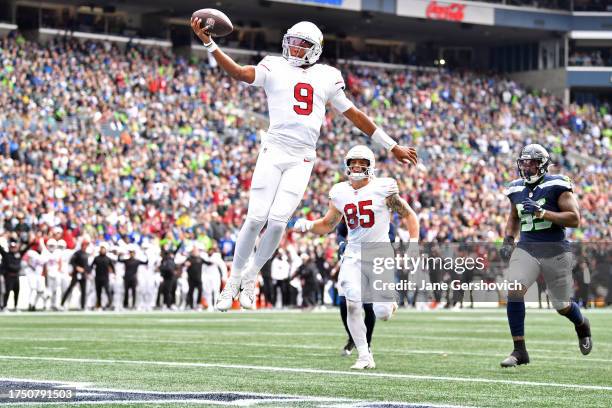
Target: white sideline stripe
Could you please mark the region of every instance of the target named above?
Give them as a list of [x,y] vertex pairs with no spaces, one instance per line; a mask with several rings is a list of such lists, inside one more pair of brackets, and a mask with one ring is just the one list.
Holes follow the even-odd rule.
[[[338,347],[314,345],[290,344],[246,342],[207,342],[202,345],[219,346],[229,346],[268,347],[275,347],[289,349],[318,350],[340,350]],[[482,352],[458,352],[443,350],[402,350],[383,348],[376,348],[374,351],[378,354],[411,355],[415,354],[428,355],[435,355],[482,356]],[[599,358],[595,357],[569,356],[560,356],[558,351],[541,349],[534,349],[530,348],[530,351],[547,354],[553,354],[553,356],[541,356],[537,358],[543,360],[565,360],[579,362],[590,363],[595,361],[612,363],[612,359]],[[117,342],[151,344],[192,344],[195,342],[188,340],[159,340],[127,338],[113,338]],[[68,338],[37,337],[36,339],[28,339],[28,341],[53,342],[74,341],[87,341],[92,339],[80,337],[76,338],[72,337]],[[34,349],[63,350],[67,347],[31,347]],[[0,340],[11,340],[23,342],[24,339],[19,337],[6,337],[2,336]]]
[[266,366],[212,363],[177,362],[165,361],[130,360],[102,359],[72,358],[4,355],[0,355],[0,359],[9,360],[47,361],[104,364],[151,365],[155,366],[186,367],[216,368],[279,372],[305,373],[312,374],[348,375],[362,377],[373,377],[397,379],[405,379],[460,382],[489,383],[543,387],[550,387],[595,390],[612,391],[612,386],[542,382],[480,378],[420,375],[401,374],[389,373],[345,371],[303,368],[297,368]]
[[[142,390],[107,388],[100,388],[93,386],[89,383],[49,380],[14,378],[4,378],[0,377],[0,381],[23,382],[29,382],[45,384],[53,384],[72,388],[76,388],[80,395],[97,395],[101,393],[107,392],[147,394],[182,395],[217,394],[233,394],[248,397],[270,397],[266,400],[248,401],[241,400],[229,402],[212,400],[208,401],[204,400],[203,403],[208,403],[222,405],[237,405],[241,406],[256,405],[263,402],[300,402],[310,401],[315,402],[325,402],[345,404],[366,404],[371,403],[378,404],[382,403],[395,404],[402,404],[425,405],[436,408],[471,408],[467,406],[455,405],[439,404],[424,402],[371,401],[346,398],[306,395],[280,394],[274,394],[254,392],[236,391],[164,391]],[[173,399],[175,400],[117,400],[86,402],[87,404],[113,404],[117,402],[121,404],[154,402],[159,403],[190,402],[195,401],[199,404],[199,400],[188,399],[184,400]],[[54,402],[50,401],[41,403],[46,404],[55,404],[74,403],[85,404],[83,401],[68,401]],[[16,403],[8,403],[8,405],[19,404],[27,405],[38,404],[42,402],[20,402]],[[347,405],[330,405],[330,407],[346,407]],[[292,398],[289,401],[285,398]],[[355,405],[349,405],[351,407]]]

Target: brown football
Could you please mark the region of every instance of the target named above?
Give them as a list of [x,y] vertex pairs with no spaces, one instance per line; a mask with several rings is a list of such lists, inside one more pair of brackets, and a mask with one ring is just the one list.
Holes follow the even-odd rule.
[[192,15],[192,17],[197,17],[201,19],[201,28],[209,26],[208,32],[213,36],[220,37],[230,34],[233,30],[233,26],[229,18],[222,12],[216,9],[208,8],[195,11]]

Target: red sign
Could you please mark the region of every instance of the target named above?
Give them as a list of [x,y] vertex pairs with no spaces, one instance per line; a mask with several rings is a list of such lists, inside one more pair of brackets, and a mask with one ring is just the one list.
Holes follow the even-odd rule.
[[435,1],[431,1],[427,7],[426,12],[426,17],[430,19],[445,20],[449,21],[462,22],[464,19],[464,10],[467,5],[456,3],[452,3],[448,5],[443,5],[439,4]]

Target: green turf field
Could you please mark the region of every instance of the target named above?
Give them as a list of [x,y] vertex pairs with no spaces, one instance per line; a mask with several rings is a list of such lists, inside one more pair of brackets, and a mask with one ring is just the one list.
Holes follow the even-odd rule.
[[[587,311],[593,328],[594,352],[586,358],[579,353],[573,326],[553,311],[528,310],[526,325],[531,364],[514,369],[501,369],[498,362],[511,350],[504,310],[452,312],[398,312],[392,321],[376,323],[373,352],[378,366],[376,370],[351,373],[348,369],[354,359],[338,356],[346,338],[336,310],[324,312],[184,313],[114,314],[110,313],[0,314],[0,376],[4,379],[30,379],[87,383],[89,388],[185,392],[240,391],[247,397],[253,393],[331,398],[327,402],[322,399],[283,401],[263,398],[257,406],[341,406],[358,401],[389,401],[416,404],[498,407],[612,407],[612,314],[610,310]],[[136,396],[134,403],[114,402],[123,406],[143,406]],[[158,401],[157,406],[185,405]]]

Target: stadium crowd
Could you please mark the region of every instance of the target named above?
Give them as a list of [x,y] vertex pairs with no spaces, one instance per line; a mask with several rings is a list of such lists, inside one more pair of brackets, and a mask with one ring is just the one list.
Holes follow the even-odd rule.
[[577,50],[571,53],[569,57],[569,66],[612,66],[612,49],[603,48],[596,50]]
[[[0,150],[3,156],[0,166],[0,245],[24,255],[23,272],[37,279],[52,270],[61,276],[47,305],[60,308],[61,298],[77,274],[72,253],[81,248],[93,259],[104,245],[115,264],[111,271],[104,260],[96,264],[96,290],[108,290],[108,281],[120,288],[128,267],[117,260],[130,258],[130,252],[147,264],[137,270],[141,308],[188,304],[187,292],[203,284],[208,306],[226,275],[237,234],[245,214],[251,177],[260,138],[264,136],[267,108],[263,91],[229,79],[205,59],[186,58],[162,49],[69,39],[58,37],[44,44],[27,41],[15,31],[0,41]],[[341,67],[351,99],[402,144],[417,146],[421,163],[416,168],[402,168],[378,148],[378,173],[398,179],[401,194],[420,215],[422,242],[499,242],[509,206],[502,192],[504,184],[516,177],[515,158],[522,145],[533,142],[544,144],[552,153],[556,164],[552,171],[572,176],[583,214],[583,226],[570,232],[573,240],[608,242],[612,232],[610,224],[609,158],[612,121],[608,106],[565,106],[545,91],[530,91],[507,79],[468,72],[389,70],[346,65]],[[334,235],[321,238],[288,233],[278,253],[262,271],[262,305],[310,305],[326,300],[336,267],[337,248]],[[369,140],[332,111],[324,122],[310,186],[295,216],[318,217],[326,210],[328,189],[343,178],[342,157],[351,146]],[[195,259],[203,259],[203,278],[199,283],[182,270],[193,266]],[[63,251],[57,265],[49,268],[50,250]],[[10,275],[4,267],[4,289],[8,296]],[[38,284],[32,282],[34,305],[38,303]],[[407,232],[398,224],[398,239],[407,240]]]

